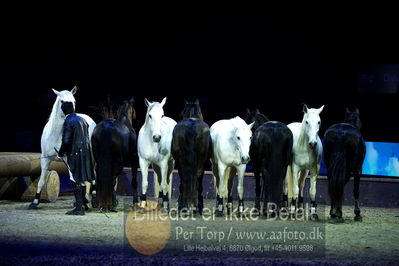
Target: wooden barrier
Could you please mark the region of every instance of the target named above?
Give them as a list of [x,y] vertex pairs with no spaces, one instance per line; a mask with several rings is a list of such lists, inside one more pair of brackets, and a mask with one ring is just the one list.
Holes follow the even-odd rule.
[[[41,171],[40,164],[41,153],[28,153],[6,152],[0,152],[0,199],[25,200],[32,200],[35,195]],[[60,183],[59,174],[67,174],[68,172],[66,165],[62,162],[54,161],[50,163],[49,170],[46,176],[46,181],[41,194],[41,201],[53,202],[57,200],[60,190]]]

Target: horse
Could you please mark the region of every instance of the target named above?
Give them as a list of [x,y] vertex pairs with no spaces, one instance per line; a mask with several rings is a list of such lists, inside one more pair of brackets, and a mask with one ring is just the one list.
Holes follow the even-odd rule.
[[202,185],[205,163],[209,160],[211,151],[211,142],[210,129],[207,123],[204,122],[198,99],[194,102],[186,102],[185,106],[181,114],[182,120],[174,127],[172,143],[172,155],[175,160],[180,180],[180,184],[179,188],[180,192],[178,203],[179,212],[192,209],[193,213],[198,207],[198,213],[202,215],[203,206]]
[[137,136],[131,122],[135,119],[136,115],[134,107],[134,100],[133,98],[128,101],[123,101],[118,108],[116,119],[106,119],[97,124],[92,135],[92,149],[95,162],[96,176],[96,205],[102,210],[116,212],[116,208],[118,203],[116,196],[115,187],[117,178],[123,171],[124,166],[131,166],[132,179],[131,183],[133,188],[133,206],[138,203],[137,188],[137,170],[138,166],[137,143]]
[[244,215],[243,186],[243,181],[246,165],[250,161],[249,150],[251,141],[252,133],[251,129],[255,123],[255,121],[248,125],[244,120],[237,116],[236,118],[220,120],[211,125],[210,131],[212,144],[212,153],[211,157],[212,169],[216,186],[217,200],[217,208],[215,212],[217,216],[223,216],[223,199],[227,198],[228,202],[227,207],[227,214],[231,213],[233,209],[231,192],[235,175],[238,174],[238,184],[237,188],[239,196],[239,206],[238,211],[239,215]]
[[[158,202],[162,204],[162,212],[169,212],[169,200],[171,196],[172,178],[172,172],[174,168],[174,160],[171,154],[171,146],[173,131],[176,124],[176,121],[164,115],[163,106],[166,104],[166,97],[160,102],[150,102],[145,98],[145,102],[147,109],[145,121],[138,134],[138,149],[139,161],[142,177],[142,185],[141,206],[143,211],[146,204],[146,196],[148,185],[148,169],[151,164],[155,172],[154,177],[155,197],[158,197]],[[160,192],[157,191],[160,182]]]
[[266,116],[259,111],[259,109],[254,109],[256,110],[252,111],[248,108],[247,107],[246,114],[244,120],[246,123],[250,123],[255,122],[253,127],[252,128],[252,132],[254,133],[258,127],[266,122],[270,121],[269,120]]
[[[283,186],[287,168],[292,160],[292,154],[293,136],[291,130],[283,123],[276,121],[267,121],[267,117],[260,113],[259,110],[251,111],[247,110],[247,114],[244,120],[248,123],[255,122],[253,129],[255,130],[253,134],[249,153],[251,158],[255,179],[255,187],[256,194],[254,214],[260,214],[260,197],[261,191],[260,176],[262,172],[263,184],[263,215],[269,218],[268,204],[275,204],[275,209],[279,210],[282,204]],[[271,212],[271,217],[275,216],[276,212]]]
[[359,110],[351,111],[346,108],[346,111],[344,123],[340,123],[330,126],[325,133],[323,142],[324,148],[324,160],[327,168],[328,186],[329,195],[331,199],[330,217],[338,222],[343,222],[342,213],[342,207],[344,191],[344,187],[353,174],[354,180],[354,187],[353,194],[355,201],[354,213],[355,213],[354,221],[362,221],[362,216],[360,215],[359,200],[359,186],[360,176],[362,172],[362,165],[365,157],[366,147],[360,130],[361,126],[359,115]]
[[[53,89],[52,90],[57,96],[52,108],[50,116],[43,130],[41,138],[41,153],[42,153],[40,161],[41,165],[41,172],[35,197],[27,209],[37,209],[40,202],[40,197],[41,191],[45,183],[48,169],[50,162],[54,160],[57,156],[56,147],[57,151],[61,147],[63,126],[66,116],[62,110],[62,108],[72,108],[75,110],[76,101],[74,95],[78,88],[75,85],[71,91],[66,90],[60,91]],[[77,115],[83,118],[89,124],[89,136],[91,136],[96,124],[88,115],[79,113]],[[71,179],[72,177],[71,171],[69,172]],[[66,161],[66,155],[64,159]]]
[[[290,212],[292,216],[295,216],[297,198],[298,200],[298,206],[303,208],[303,191],[305,180],[311,170],[310,186],[309,191],[311,201],[311,205],[310,209],[311,215],[311,219],[317,220],[318,216],[316,212],[317,203],[316,202],[316,183],[320,167],[323,149],[321,140],[318,135],[321,123],[320,114],[325,106],[323,104],[319,109],[313,108],[309,108],[304,104],[303,109],[304,115],[301,123],[295,122],[288,125],[293,135],[293,157],[291,165],[288,166],[284,189],[284,201],[285,205],[288,205],[288,189],[292,190],[291,208]],[[288,185],[292,183],[292,188]]]

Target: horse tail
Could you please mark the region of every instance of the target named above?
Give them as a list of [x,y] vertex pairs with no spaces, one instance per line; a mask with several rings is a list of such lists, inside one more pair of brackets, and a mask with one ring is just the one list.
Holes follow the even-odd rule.
[[98,141],[101,142],[97,146],[96,152],[97,162],[96,166],[97,170],[97,198],[100,209],[101,208],[109,209],[112,205],[112,193],[114,189],[115,178],[113,168],[115,155],[113,151],[112,134],[113,129],[111,124],[104,123],[104,126],[100,132]]
[[[186,172],[187,199],[187,203],[192,203],[196,206],[197,192],[196,194],[197,181],[198,157],[198,153],[196,143],[198,137],[193,123],[191,125],[185,133],[185,148],[184,146],[186,156],[184,156],[184,164],[189,167],[184,167]],[[186,206],[189,207],[191,206]]]
[[346,166],[345,151],[343,147],[343,144],[338,142],[336,145],[342,146],[341,150],[334,151],[330,156],[328,172],[328,189],[331,200],[334,204],[335,203],[341,206],[343,198],[346,174]]

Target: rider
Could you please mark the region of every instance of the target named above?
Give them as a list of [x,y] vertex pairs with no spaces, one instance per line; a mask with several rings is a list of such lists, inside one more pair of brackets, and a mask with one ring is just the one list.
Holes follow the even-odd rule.
[[76,202],[74,209],[65,213],[68,215],[84,215],[87,208],[87,201],[85,197],[86,191],[85,182],[90,182],[94,180],[94,174],[92,162],[92,155],[90,147],[90,140],[88,130],[88,125],[85,120],[76,114],[73,106],[65,103],[61,106],[63,111],[66,115],[66,118],[63,127],[62,143],[59,152],[58,156],[63,157],[66,153],[69,167],[70,179],[72,183]]

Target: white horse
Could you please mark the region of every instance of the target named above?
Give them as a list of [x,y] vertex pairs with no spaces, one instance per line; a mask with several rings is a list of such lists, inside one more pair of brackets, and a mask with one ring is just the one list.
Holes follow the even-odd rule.
[[[63,126],[66,116],[61,108],[63,103],[72,103],[74,110],[76,101],[73,95],[77,92],[77,88],[76,86],[70,91],[67,90],[59,91],[52,89],[57,96],[47,123],[44,128],[41,138],[41,173],[35,197],[28,209],[36,209],[39,204],[41,191],[46,181],[47,172],[50,162],[56,158],[57,154],[54,148],[59,149],[61,145],[62,139]],[[89,126],[89,133],[90,137],[96,125],[96,123],[87,115],[78,113],[79,116],[86,120]],[[71,180],[73,175],[69,172]],[[64,159],[66,162],[66,155]]]
[[238,173],[238,184],[237,188],[239,196],[239,214],[243,214],[243,191],[244,193],[243,182],[244,175],[246,168],[246,164],[250,161],[249,150],[251,142],[252,133],[251,129],[254,124],[254,122],[248,125],[244,120],[237,116],[235,118],[217,121],[211,126],[210,131],[213,149],[211,159],[217,195],[217,205],[216,216],[223,216],[223,198],[228,198],[227,210],[228,214],[232,211],[232,197],[231,192],[235,175]]
[[[150,163],[154,170],[154,186],[155,188],[154,195],[163,201],[163,206],[162,211],[166,213],[169,209],[169,201],[171,196],[172,180],[172,173],[174,166],[174,160],[171,154],[171,146],[173,131],[176,124],[176,121],[168,117],[164,116],[163,106],[165,105],[167,97],[164,97],[161,103],[157,102],[150,102],[145,98],[145,103],[147,107],[147,111],[145,121],[138,134],[138,149],[139,161],[142,177],[142,186],[141,207],[145,208],[146,202],[146,196],[148,185],[148,170]],[[160,191],[157,190],[160,182]]]
[[310,108],[310,109],[304,104],[303,111],[304,113],[302,123],[296,122],[287,125],[293,134],[293,157],[292,164],[288,166],[284,190],[285,201],[288,201],[289,189],[291,196],[291,214],[295,214],[296,201],[299,195],[298,206],[303,205],[303,191],[305,180],[311,170],[310,188],[309,192],[311,200],[311,215],[312,219],[318,219],[316,211],[316,183],[320,167],[323,148],[322,143],[318,135],[321,122],[320,115],[324,107],[324,105],[318,109]]

